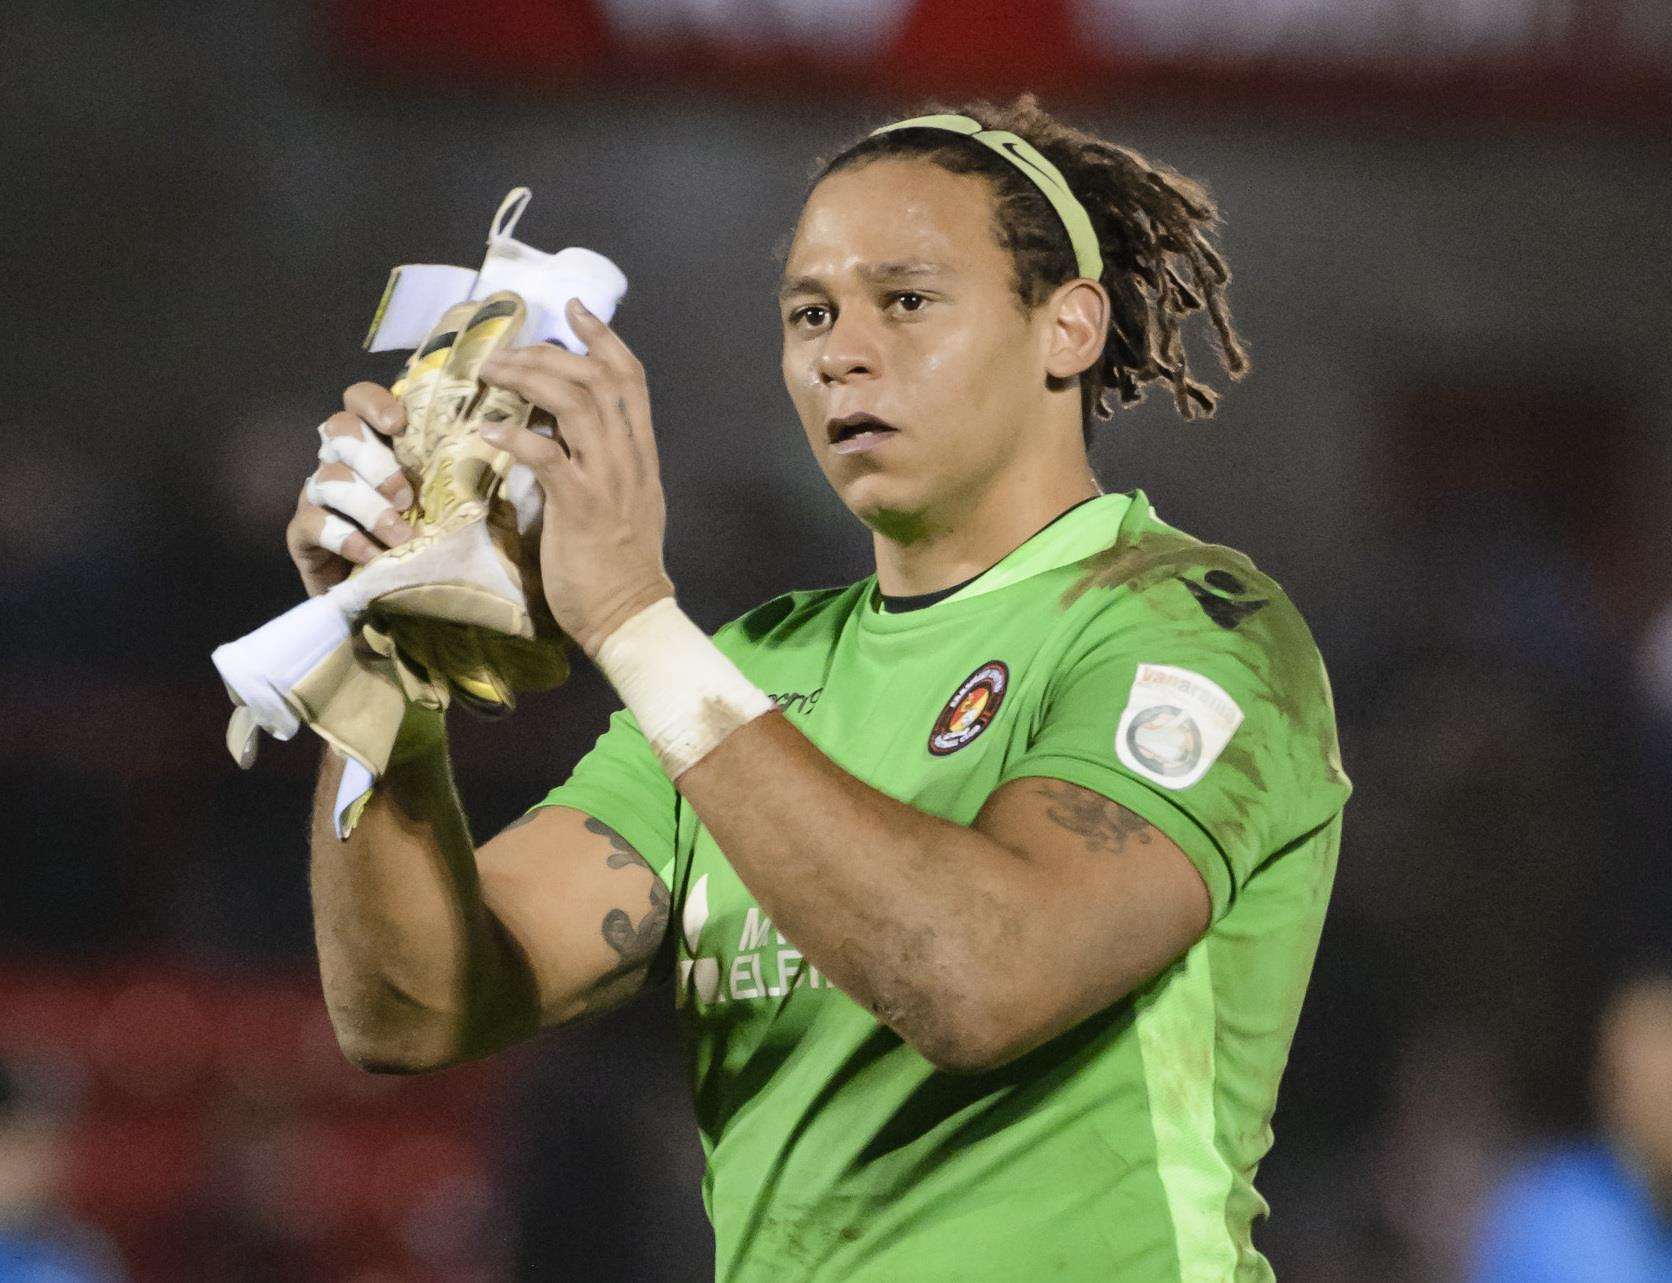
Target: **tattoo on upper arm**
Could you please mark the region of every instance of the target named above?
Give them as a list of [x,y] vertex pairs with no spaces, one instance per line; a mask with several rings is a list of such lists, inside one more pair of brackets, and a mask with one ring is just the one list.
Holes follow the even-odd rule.
[[613,907],[605,916],[601,925],[603,937],[622,959],[615,969],[616,973],[624,973],[644,964],[653,956],[663,937],[670,915],[671,904],[668,889],[644,858],[615,830],[597,819],[589,817],[584,824],[588,831],[609,839],[611,848],[605,858],[608,867],[615,869],[637,865],[650,872],[649,909],[636,926],[627,910]]
[[1060,781],[1043,783],[1042,790],[1052,803],[1046,810],[1047,817],[1062,828],[1083,838],[1090,850],[1118,854],[1125,851],[1129,842],[1134,840],[1140,845],[1148,845],[1152,839],[1152,826],[1140,816],[1115,803],[1088,790]]
[[508,832],[531,823],[540,813],[541,809],[537,808],[526,813],[506,825],[502,832]]

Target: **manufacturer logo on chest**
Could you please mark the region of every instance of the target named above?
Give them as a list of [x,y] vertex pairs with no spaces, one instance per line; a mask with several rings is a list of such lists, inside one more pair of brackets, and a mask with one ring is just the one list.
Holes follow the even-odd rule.
[[928,741],[929,752],[938,756],[948,755],[964,747],[982,733],[998,713],[1008,686],[1008,667],[1003,661],[991,660],[981,666],[961,684],[940,713]]

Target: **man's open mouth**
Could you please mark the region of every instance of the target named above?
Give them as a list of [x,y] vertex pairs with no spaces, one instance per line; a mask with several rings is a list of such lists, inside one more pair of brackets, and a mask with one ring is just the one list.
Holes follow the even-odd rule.
[[833,445],[856,441],[862,437],[875,434],[879,436],[896,432],[894,427],[876,416],[865,413],[856,413],[829,420],[827,424],[828,441]]

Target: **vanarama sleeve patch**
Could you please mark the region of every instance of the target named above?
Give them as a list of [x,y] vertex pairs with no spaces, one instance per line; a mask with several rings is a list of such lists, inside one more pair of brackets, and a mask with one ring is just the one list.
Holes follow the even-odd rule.
[[1120,762],[1136,774],[1166,788],[1180,791],[1196,783],[1210,768],[1243,720],[1242,708],[1216,682],[1184,668],[1140,662],[1116,730],[1115,747]]

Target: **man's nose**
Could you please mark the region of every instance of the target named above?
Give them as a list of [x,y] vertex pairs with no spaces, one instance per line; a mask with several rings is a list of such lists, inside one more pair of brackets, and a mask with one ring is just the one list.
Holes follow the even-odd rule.
[[880,352],[876,327],[872,320],[863,314],[863,309],[848,308],[841,311],[831,325],[818,359],[818,372],[822,382],[834,383],[857,377],[874,376],[880,369]]

